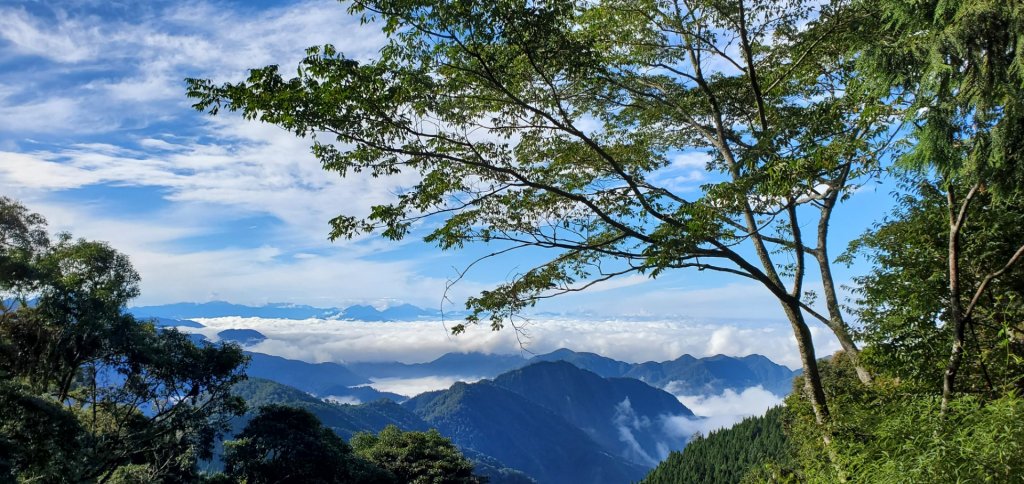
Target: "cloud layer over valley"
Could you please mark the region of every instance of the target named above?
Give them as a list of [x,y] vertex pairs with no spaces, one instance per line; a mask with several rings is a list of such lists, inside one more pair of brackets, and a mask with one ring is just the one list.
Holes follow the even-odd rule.
[[[196,320],[208,327],[196,331],[212,338],[223,329],[238,328],[257,329],[269,339],[249,348],[253,351],[312,362],[397,361],[408,363],[426,362],[449,352],[479,352],[497,354],[521,353],[526,357],[562,348],[595,353],[626,362],[667,361],[688,353],[697,357],[721,354],[740,356],[756,353],[793,368],[799,368],[798,354],[793,338],[786,326],[769,324],[755,326],[723,325],[671,320],[618,320],[534,319],[523,328],[525,334],[518,335],[510,328],[495,332],[484,326],[470,326],[464,335],[450,336],[443,321],[391,322],[342,321],[315,319],[299,320],[227,317]],[[827,355],[839,348],[828,330],[812,328],[819,354]]]
[[671,385],[667,385],[665,390],[676,395],[678,399],[702,419],[694,419],[682,417],[667,417],[664,423],[666,431],[672,435],[689,436],[697,432],[706,435],[712,431],[729,427],[747,417],[764,414],[769,408],[782,404],[782,398],[766,390],[760,386],[751,387],[738,392],[727,388],[721,395],[683,395],[674,393]]

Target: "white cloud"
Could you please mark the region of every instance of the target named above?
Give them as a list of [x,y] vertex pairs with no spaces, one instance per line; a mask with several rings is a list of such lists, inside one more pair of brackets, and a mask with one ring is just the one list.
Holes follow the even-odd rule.
[[103,120],[101,115],[83,108],[81,100],[55,95],[41,100],[32,100],[22,103],[4,102],[0,99],[0,131],[17,132],[43,132],[67,129],[85,133],[100,131],[118,127],[115,120]]
[[459,382],[473,383],[482,379],[482,377],[470,376],[426,376],[428,377],[408,378],[371,378],[371,384],[365,385],[382,392],[389,392],[411,397],[430,391],[449,389],[454,383]]
[[0,10],[0,38],[6,41],[15,52],[25,55],[42,56],[57,62],[74,63],[93,58],[97,53],[94,47],[100,37],[98,29],[89,25],[81,19],[70,19],[58,12],[57,22],[45,22],[41,19],[33,17],[21,9],[6,8]]
[[[764,414],[769,408],[782,404],[781,398],[759,386],[755,386],[738,393],[728,388],[720,395],[676,395],[679,400],[699,417],[695,419],[676,416],[665,417],[663,424],[668,434],[687,438],[698,432],[705,435],[714,430],[730,427],[747,417]],[[674,393],[671,383],[665,390]]]
[[350,396],[338,396],[330,395],[321,399],[329,403],[346,405],[345,404],[357,405],[362,403],[360,399],[356,397]]
[[[767,328],[740,328],[730,325],[716,328],[711,335],[704,353],[711,355],[718,354],[724,354],[729,355],[761,353],[776,361],[781,361],[771,357],[771,354],[784,354],[790,356],[784,359],[784,363],[792,368],[799,368],[798,350],[796,342],[791,330],[787,327]],[[817,357],[830,355],[839,349],[838,342],[831,331],[818,325],[811,325],[810,330]],[[765,346],[773,347],[766,353]]]
[[626,445],[626,452],[624,456],[628,459],[635,462],[641,462],[653,467],[666,456],[662,455],[655,458],[645,451],[637,440],[633,433],[634,431],[643,432],[648,432],[652,424],[648,417],[638,417],[632,407],[628,397],[621,402],[616,404],[612,422],[618,432],[619,440]]
[[[373,24],[361,25],[358,18],[349,15],[343,5],[328,0],[307,0],[275,9],[230,8],[226,3],[200,2],[140,5],[121,17],[115,7],[102,17],[72,5],[36,9],[0,8],[0,42],[11,55],[38,57],[58,65],[35,68],[27,83],[24,76],[16,78],[26,91],[20,100],[0,98],[0,121],[0,131],[73,134],[115,131],[127,126],[137,129],[158,121],[195,119],[200,115],[189,110],[183,82],[184,77],[208,77],[218,81],[237,81],[246,75],[247,69],[272,64],[282,65],[286,76],[304,55],[307,46],[333,43],[349,56],[365,61],[383,45],[385,35]],[[53,96],[57,84],[64,97]]]
[[704,171],[707,165],[712,159],[710,155],[704,152],[691,151],[677,153],[670,158],[670,167],[676,169],[687,169]]
[[[706,417],[737,416],[744,417],[763,414],[770,408],[782,403],[783,399],[760,386],[750,387],[738,393],[731,389],[726,389],[721,395],[677,395],[678,399],[698,416]],[[674,393],[669,385],[664,390]]]
[[144,137],[139,143],[161,149],[148,152],[111,145],[76,145],[55,151],[38,151],[30,153],[0,152],[0,184],[17,186],[42,192],[84,187],[103,183],[115,185],[163,189],[165,198],[181,205],[214,205],[242,213],[271,215],[289,226],[289,233],[300,233],[323,243],[328,230],[327,221],[340,213],[367,214],[371,205],[391,200],[394,193],[418,181],[415,173],[375,179],[369,174],[352,175],[345,178],[323,171],[319,163],[309,152],[309,141],[300,139],[274,126],[246,122],[238,118],[226,117],[209,121],[210,128],[218,131],[221,140],[214,145],[190,140],[171,142]]

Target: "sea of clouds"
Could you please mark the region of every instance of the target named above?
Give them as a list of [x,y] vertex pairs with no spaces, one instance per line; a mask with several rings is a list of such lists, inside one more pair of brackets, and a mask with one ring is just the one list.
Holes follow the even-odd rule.
[[[408,363],[427,362],[449,352],[479,352],[495,354],[521,354],[526,357],[565,348],[581,352],[591,352],[626,362],[663,361],[675,359],[684,354],[701,357],[719,354],[741,356],[758,353],[791,368],[799,368],[798,352],[789,328],[782,324],[765,323],[758,326],[723,325],[676,320],[628,320],[532,319],[517,331],[509,327],[500,331],[492,331],[486,326],[470,326],[465,334],[454,336],[447,330],[456,321],[373,322],[314,319],[303,320],[225,317],[194,319],[207,327],[193,330],[215,340],[217,332],[233,328],[254,328],[268,338],[247,350],[311,362],[398,361]],[[820,355],[827,355],[840,348],[827,328],[812,327],[816,347]]]
[[[595,320],[556,318],[532,320],[518,332],[511,327],[498,332],[482,326],[470,326],[465,334],[453,337],[448,330],[455,321],[374,322],[315,319],[304,320],[225,317],[194,319],[207,327],[187,330],[203,334],[215,341],[217,333],[226,329],[247,328],[259,331],[268,338],[246,350],[313,362],[398,361],[406,363],[427,362],[449,352],[479,352],[495,354],[521,354],[526,358],[563,348],[593,353],[628,362],[672,360],[684,354],[700,357],[722,354],[740,356],[756,353],[791,368],[799,368],[798,352],[789,328],[781,324],[727,325],[675,320]],[[762,414],[771,407],[782,404],[782,398],[759,386],[736,391],[730,389],[716,395],[686,395],[670,384],[663,389],[675,396],[699,418],[664,415],[657,424],[667,439],[687,439],[696,433],[707,434],[715,430],[729,427],[747,417]],[[447,389],[456,381],[475,382],[485,377],[467,371],[467,375],[442,375],[413,378],[376,378],[368,385],[378,390],[412,396],[429,391]],[[838,344],[826,329],[815,326],[812,330],[819,353],[825,355],[838,350]],[[338,403],[359,403],[358,399],[334,397]],[[631,434],[624,428],[621,433],[625,439]],[[665,456],[647,456],[653,462]],[[657,453],[667,453],[668,444]]]

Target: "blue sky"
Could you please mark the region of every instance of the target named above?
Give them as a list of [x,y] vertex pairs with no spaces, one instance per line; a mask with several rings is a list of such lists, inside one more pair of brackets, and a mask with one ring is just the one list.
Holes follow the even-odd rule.
[[[413,238],[398,244],[371,237],[332,243],[327,240],[328,220],[339,213],[365,213],[372,203],[383,201],[413,179],[342,178],[322,171],[305,142],[277,128],[244,121],[233,115],[209,117],[192,110],[185,96],[184,77],[205,77],[220,81],[241,79],[247,68],[279,63],[286,72],[294,67],[307,46],[332,43],[352,58],[369,59],[384,40],[378,29],[346,14],[345,5],[331,1],[195,2],[7,1],[0,8],[0,193],[15,197],[48,218],[53,228],[104,241],[129,254],[143,278],[141,305],[186,301],[226,300],[239,303],[291,302],[332,307],[358,302],[404,301],[437,308],[447,280],[474,257],[491,249],[476,247],[459,253],[444,253]],[[607,283],[587,293],[554,300],[540,309],[613,315],[680,315],[708,321],[782,321],[782,313],[767,292],[744,280],[704,272],[676,272],[652,281],[638,277]],[[833,255],[884,213],[892,202],[887,185],[860,190],[835,215]],[[484,289],[527,267],[528,261],[514,255],[476,269],[453,290],[456,300]],[[699,162],[681,157],[677,166],[680,183],[698,183],[705,176]],[[838,269],[837,278],[843,283],[863,268]]]

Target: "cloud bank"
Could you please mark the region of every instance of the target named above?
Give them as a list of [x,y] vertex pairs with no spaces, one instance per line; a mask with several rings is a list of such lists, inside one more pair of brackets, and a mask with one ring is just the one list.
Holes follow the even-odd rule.
[[[788,328],[782,324],[755,326],[722,325],[678,320],[619,320],[535,319],[524,327],[525,334],[518,335],[510,328],[495,332],[484,326],[470,326],[465,334],[451,337],[446,328],[455,321],[381,322],[343,321],[315,319],[299,320],[227,317],[196,320],[208,327],[194,330],[210,337],[225,329],[238,328],[256,329],[269,339],[251,347],[253,351],[312,362],[395,361],[413,363],[429,361],[449,352],[479,352],[495,354],[522,354],[526,357],[565,348],[596,353],[622,361],[635,362],[672,360],[686,353],[700,357],[721,354],[736,356],[758,353],[792,368],[799,367],[798,351]],[[827,330],[814,327],[815,344],[822,355],[838,350],[838,344]]]
[[390,392],[406,396],[415,396],[425,392],[448,389],[456,382],[474,383],[484,378],[477,376],[426,376],[428,377],[410,378],[371,378],[371,383],[367,385],[381,392]]
[[[679,400],[699,417],[704,418],[694,419],[674,416],[666,418],[664,424],[668,434],[689,437],[698,432],[705,435],[715,430],[730,427],[747,417],[764,414],[769,408],[782,404],[782,398],[758,386],[745,389],[739,393],[729,388],[719,395],[676,395]],[[664,389],[673,393],[670,385]]]

